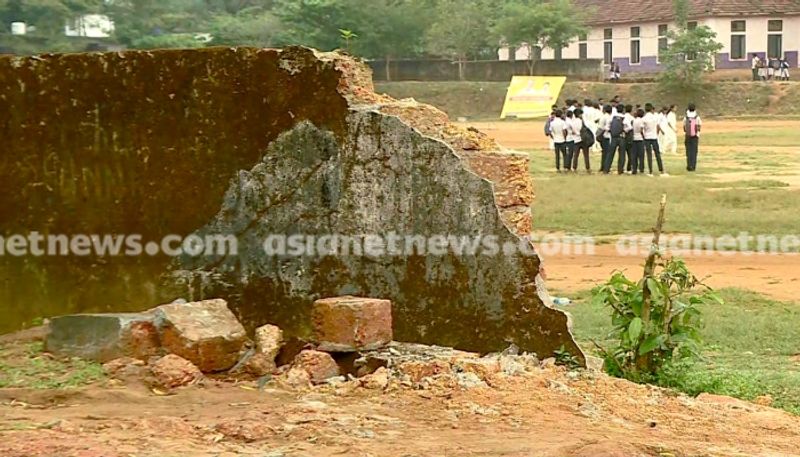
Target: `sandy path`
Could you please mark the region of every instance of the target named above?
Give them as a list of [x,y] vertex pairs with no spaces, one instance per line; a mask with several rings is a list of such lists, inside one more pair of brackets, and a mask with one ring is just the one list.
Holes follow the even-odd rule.
[[[707,284],[713,288],[734,287],[756,291],[779,300],[800,302],[800,254],[754,254],[706,252],[700,255],[694,255],[690,253],[674,253],[685,259],[693,273],[702,278],[708,276]],[[589,289],[608,279],[614,270],[624,270],[630,278],[640,278],[644,257],[620,255],[614,245],[600,245],[594,247],[594,252],[577,255],[554,254],[545,257],[548,287],[553,291],[567,294]]]

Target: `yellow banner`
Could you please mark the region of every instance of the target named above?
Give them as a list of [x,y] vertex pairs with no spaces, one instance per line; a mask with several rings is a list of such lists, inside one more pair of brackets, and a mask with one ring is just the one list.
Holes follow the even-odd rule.
[[545,117],[550,114],[552,105],[556,104],[559,95],[566,80],[564,76],[549,77],[513,76],[509,87],[501,115],[501,119],[508,117],[526,118]]

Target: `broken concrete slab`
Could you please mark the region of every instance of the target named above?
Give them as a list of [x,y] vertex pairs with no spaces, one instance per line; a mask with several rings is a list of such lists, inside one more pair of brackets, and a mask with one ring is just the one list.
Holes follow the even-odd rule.
[[[99,307],[111,301],[122,304],[166,301],[179,296],[225,298],[250,331],[268,321],[282,327],[288,337],[309,338],[311,306],[316,299],[347,294],[393,300],[395,338],[489,352],[504,348],[510,341],[545,358],[561,347],[583,359],[569,332],[567,316],[552,307],[540,275],[542,263],[529,242],[533,188],[525,154],[508,153],[481,132],[454,127],[440,110],[411,101],[398,101],[374,93],[368,67],[347,55],[303,49],[214,48],[210,49],[15,57],[0,61],[0,97],[9,105],[26,106],[26,122],[15,122],[0,110],[0,125],[6,125],[10,156],[30,158],[25,164],[0,162],[0,183],[26,192],[0,192],[0,230],[13,234],[46,226],[51,233],[137,233],[150,240],[176,233],[236,235],[240,254],[184,259],[170,266],[167,256],[141,257],[138,263],[110,256],[100,269],[92,258],[44,256],[33,260],[0,258],[0,271],[22,279],[0,290],[14,300],[9,309],[41,316],[54,312],[41,310],[70,290],[85,307]],[[262,239],[270,234],[347,235],[391,233],[413,236],[494,236],[498,246],[521,246],[533,252],[489,256],[420,254],[412,256],[265,258]],[[177,273],[158,288],[158,277],[170,269]],[[81,204],[91,191],[92,205]],[[132,278],[119,285],[119,277]]]
[[316,300],[313,305],[312,316],[314,333],[313,338],[319,350],[329,352],[352,352],[377,349],[386,345],[393,340],[392,325],[392,306],[389,300],[347,296]]
[[52,318],[49,323],[49,329],[45,341],[45,350],[59,356],[78,357],[103,363],[123,357],[131,357],[143,360],[158,353],[160,346],[153,313],[126,313],[124,314],[82,314],[61,316]]
[[241,350],[247,339],[245,329],[228,307],[226,301],[221,299],[215,299],[196,302],[161,305],[154,310],[155,320],[158,327],[162,347],[167,351],[180,356],[192,362],[203,372],[214,372],[227,370],[234,366],[238,360]]

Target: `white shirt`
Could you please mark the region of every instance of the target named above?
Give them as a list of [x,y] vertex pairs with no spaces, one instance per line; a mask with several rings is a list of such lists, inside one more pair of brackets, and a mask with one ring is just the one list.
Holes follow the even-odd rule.
[[580,132],[583,125],[581,119],[576,117],[566,119],[568,130],[567,141],[573,141],[577,143],[581,142],[581,137]]
[[644,124],[644,140],[657,140],[658,136],[657,129],[658,121],[656,117],[652,112],[647,112],[643,118]]
[[598,122],[602,114],[600,111],[591,106],[587,106],[584,110],[583,119],[588,129],[594,134],[597,130],[598,126]]
[[670,111],[667,115],[667,125],[669,129],[665,130],[670,133],[670,128],[672,133],[676,133],[677,123],[677,119],[676,114],[672,111]]
[[567,125],[565,121],[561,118],[555,117],[550,124],[551,133],[554,143],[560,144],[566,142],[565,130],[567,129]]
[[644,141],[644,123],[643,118],[636,117],[633,122],[633,141]]
[[624,131],[625,133],[629,132],[633,129],[633,125],[634,117],[629,113],[625,113],[625,114],[623,118],[623,123]]
[[604,138],[609,139],[611,138],[610,129],[611,125],[611,120],[613,116],[609,114],[604,112],[600,121],[600,125],[604,131]]

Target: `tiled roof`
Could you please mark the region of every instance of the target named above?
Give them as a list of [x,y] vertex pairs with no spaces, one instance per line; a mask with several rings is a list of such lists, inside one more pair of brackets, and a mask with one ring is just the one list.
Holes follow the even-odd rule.
[[[619,23],[670,21],[674,19],[673,8],[673,0],[573,0],[574,4],[580,9],[588,12],[588,25],[599,25]],[[690,18],[699,18],[716,16],[765,15],[800,14],[800,0],[690,0],[691,9]]]

